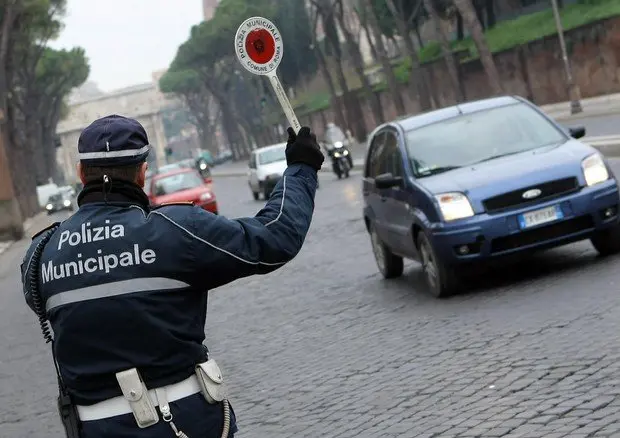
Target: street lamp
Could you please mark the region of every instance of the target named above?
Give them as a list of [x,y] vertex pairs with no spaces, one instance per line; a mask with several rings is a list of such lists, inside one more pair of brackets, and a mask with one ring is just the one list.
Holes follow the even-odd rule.
[[569,96],[571,103],[571,114],[579,113],[583,111],[580,101],[580,94],[578,86],[574,82],[567,53],[563,30],[557,0],[551,0],[554,17],[564,65]]

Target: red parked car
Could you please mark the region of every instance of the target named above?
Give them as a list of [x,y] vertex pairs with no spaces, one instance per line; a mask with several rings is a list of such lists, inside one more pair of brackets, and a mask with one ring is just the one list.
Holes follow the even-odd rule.
[[172,171],[153,175],[149,183],[149,187],[145,187],[145,191],[153,204],[159,204],[179,202],[192,202],[196,205],[215,214],[218,214],[218,208],[216,196],[213,191],[210,177],[203,179],[199,172],[192,168],[182,168]]

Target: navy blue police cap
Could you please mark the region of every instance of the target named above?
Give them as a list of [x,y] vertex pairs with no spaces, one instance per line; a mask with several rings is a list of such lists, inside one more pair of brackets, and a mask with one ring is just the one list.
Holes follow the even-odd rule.
[[80,163],[101,167],[127,166],[140,163],[145,161],[149,153],[150,146],[147,134],[143,126],[136,120],[118,115],[110,115],[96,120],[83,130],[78,141],[78,148]]

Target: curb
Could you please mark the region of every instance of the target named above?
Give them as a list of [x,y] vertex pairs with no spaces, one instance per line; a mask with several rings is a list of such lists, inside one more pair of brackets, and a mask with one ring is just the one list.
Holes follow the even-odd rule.
[[567,114],[565,110],[555,112],[553,111],[544,111],[546,115],[558,121],[568,121],[576,119],[582,119],[605,116],[611,116],[616,115],[620,116],[620,109],[600,108],[602,109],[594,109],[584,110],[583,112],[575,114]]

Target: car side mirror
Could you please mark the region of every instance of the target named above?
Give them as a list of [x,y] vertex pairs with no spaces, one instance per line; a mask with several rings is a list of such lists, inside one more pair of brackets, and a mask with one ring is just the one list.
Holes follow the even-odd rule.
[[583,126],[579,126],[577,127],[573,127],[569,128],[569,132],[570,136],[576,139],[582,138],[585,136],[586,132],[586,128]]
[[403,178],[398,176],[394,176],[390,173],[387,173],[376,176],[374,181],[376,188],[381,189],[386,189],[398,186],[402,186]]

